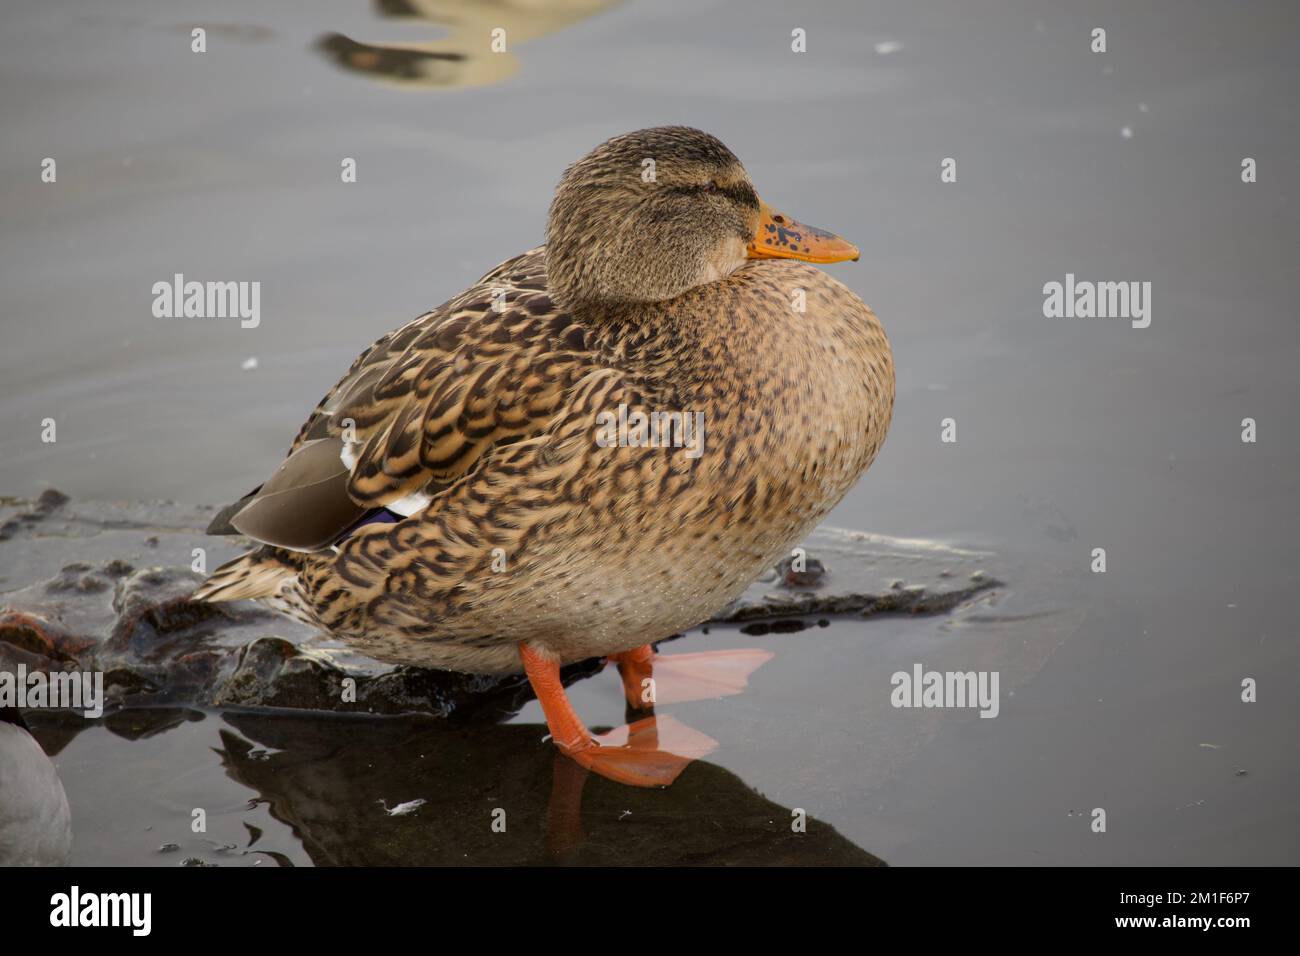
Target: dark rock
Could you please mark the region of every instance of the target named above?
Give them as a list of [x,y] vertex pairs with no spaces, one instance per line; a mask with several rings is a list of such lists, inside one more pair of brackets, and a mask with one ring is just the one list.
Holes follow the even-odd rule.
[[794,557],[786,557],[779,561],[775,569],[777,580],[789,587],[814,587],[822,584],[826,573],[826,569],[822,562],[815,558],[808,557],[799,562],[800,566],[796,570]]
[[35,511],[41,514],[48,514],[59,509],[70,500],[69,496],[53,488],[49,488],[43,491],[35,503]]

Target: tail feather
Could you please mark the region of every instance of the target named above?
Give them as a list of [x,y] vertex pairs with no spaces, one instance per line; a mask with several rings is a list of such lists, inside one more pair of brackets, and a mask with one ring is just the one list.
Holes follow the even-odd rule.
[[195,601],[217,602],[274,597],[280,594],[283,585],[297,575],[297,568],[289,564],[272,549],[264,548],[246,554],[219,567],[209,577],[190,597]]

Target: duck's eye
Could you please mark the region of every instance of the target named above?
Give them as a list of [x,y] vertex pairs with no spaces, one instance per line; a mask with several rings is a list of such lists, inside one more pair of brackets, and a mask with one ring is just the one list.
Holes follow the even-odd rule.
[[718,190],[718,184],[713,180],[708,180],[702,188],[702,192],[709,194],[716,193]]

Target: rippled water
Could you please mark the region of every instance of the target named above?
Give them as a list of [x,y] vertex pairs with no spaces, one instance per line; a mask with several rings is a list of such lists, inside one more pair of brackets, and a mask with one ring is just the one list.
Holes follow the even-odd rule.
[[[0,249],[0,493],[30,495],[52,485],[79,497],[226,502],[269,472],[310,407],[365,344],[463,288],[496,263],[539,242],[551,188],[566,164],[613,133],[668,122],[702,126],[728,142],[772,204],[856,241],[863,261],[829,267],[876,309],[892,338],[898,370],[898,407],[885,451],[830,520],[889,534],[947,539],[996,553],[1011,586],[950,618],[843,621],[791,635],[691,634],[688,643],[765,646],[778,654],[743,697],[682,707],[722,748],[680,794],[630,794],[594,780],[579,803],[587,842],[574,838],[573,797],[520,741],[542,732],[535,703],[509,725],[468,730],[226,714],[131,716],[80,730],[54,758],[70,792],[79,862],[409,862],[411,836],[430,846],[428,861],[671,861],[1297,863],[1300,683],[1290,594],[1297,576],[1297,215],[1295,203],[1297,16],[1291,4],[824,3],[791,13],[786,3],[569,3],[540,14],[525,4],[411,3],[423,16],[392,16],[403,4],[244,2],[223,3],[202,56],[190,52],[189,28],[212,15],[207,5],[7,3],[1,32]],[[997,668],[1004,674],[1000,716],[889,708],[889,675],[918,661],[932,669]],[[262,322],[154,319],[150,287],[174,275],[262,282]],[[1152,282],[1152,323],[1043,317],[1043,285],[1070,273],[1082,279]],[[758,836],[760,819],[799,808],[836,831],[814,847]],[[619,723],[616,682],[594,678],[574,688],[575,705],[594,722]],[[518,841],[493,842],[483,829],[501,789],[522,793]],[[512,53],[495,59],[478,52],[479,25],[506,26]],[[212,807],[211,846],[187,833],[190,807]],[[708,806],[736,807],[728,840],[711,840]],[[674,836],[651,853],[637,824],[651,815]],[[1110,52],[1090,53],[1089,30],[1106,26]],[[398,818],[382,809],[419,797],[431,802]],[[341,158],[357,159],[358,183],[340,184]],[[1089,832],[1092,808],[1108,809],[1108,833]],[[957,159],[957,182],[939,183],[942,158]],[[1258,159],[1259,182],[1240,182],[1245,156]],[[57,158],[58,184],[40,182],[45,156]],[[1107,549],[1107,574],[1088,571],[1095,547]],[[807,30],[808,53],[789,52],[794,27]],[[1246,677],[1259,680],[1258,703],[1239,701]],[[58,443],[40,442],[44,418],[58,420]],[[1244,417],[1258,421],[1258,442],[1240,441]],[[957,443],[938,440],[946,417],[957,420]]]

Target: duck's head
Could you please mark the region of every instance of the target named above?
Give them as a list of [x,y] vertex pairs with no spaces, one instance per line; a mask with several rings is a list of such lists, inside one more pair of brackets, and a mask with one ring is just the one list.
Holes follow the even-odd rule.
[[552,293],[567,307],[669,300],[696,286],[725,278],[752,258],[785,258],[824,263],[858,259],[858,248],[836,235],[797,222],[771,209],[759,198],[742,164],[722,142],[707,133],[687,127],[659,127],[628,133],[603,143],[564,172],[550,210],[547,232],[547,270]]

